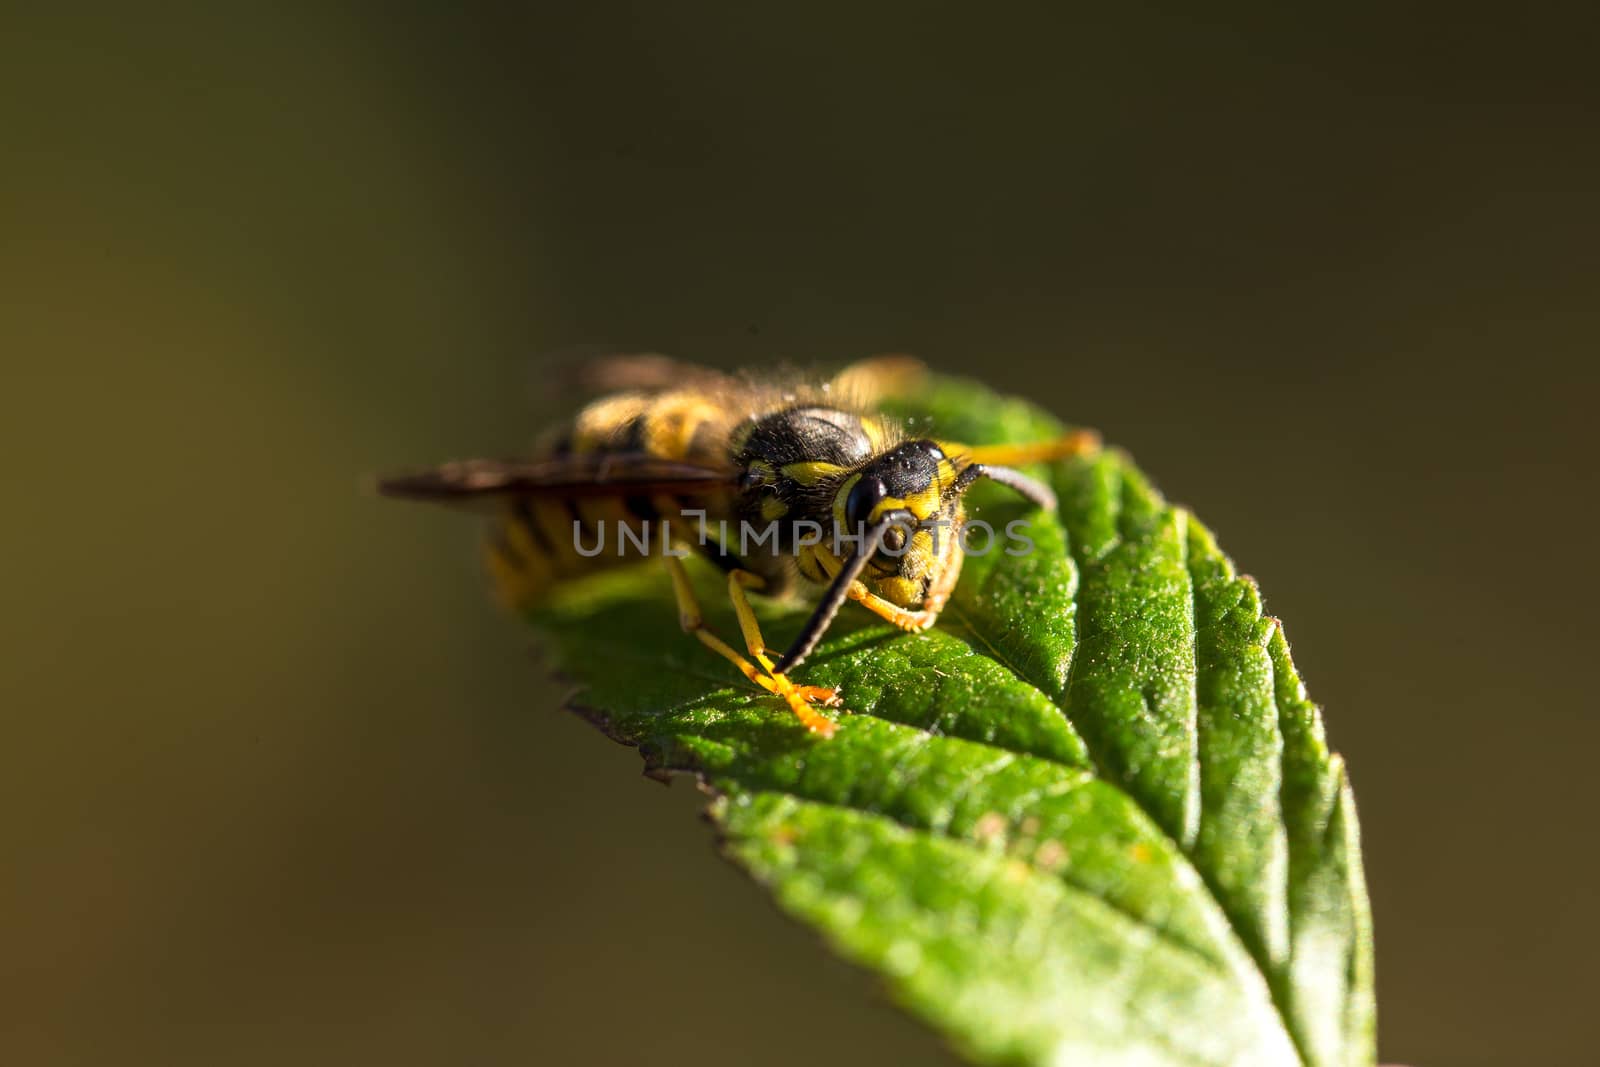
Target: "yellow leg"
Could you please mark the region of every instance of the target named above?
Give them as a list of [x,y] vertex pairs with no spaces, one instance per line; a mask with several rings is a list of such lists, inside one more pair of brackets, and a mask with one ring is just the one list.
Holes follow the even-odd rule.
[[[952,591],[960,571],[962,556],[957,554],[928,595],[921,610],[903,608],[872,592],[859,580],[851,584],[847,596],[898,627],[911,632],[923,632],[933,625]],[[831,577],[836,577],[843,565],[836,559],[824,553],[818,555],[818,561]]]
[[964,457],[971,462],[1006,466],[1015,466],[1047,461],[1096,452],[1100,447],[1100,436],[1092,430],[1079,430],[1052,441],[1031,443],[972,446],[950,444],[945,451]]
[[765,644],[752,608],[745,593],[746,589],[761,589],[765,583],[759,576],[747,571],[733,570],[728,575],[728,590],[748,651],[770,671],[770,665],[767,661]]
[[794,684],[788,682],[785,676],[774,671],[773,651],[766,646],[753,610],[745,593],[746,589],[760,589],[766,584],[761,577],[751,572],[736,570],[729,575],[729,594],[749,653],[768,673],[775,680],[788,685],[808,702],[821,703],[828,706],[838,706],[841,701],[837,691],[829,688]]
[[[953,592],[959,580],[964,560],[964,553],[958,538],[950,547],[949,554],[942,569],[925,596],[922,611],[931,613],[935,619],[942,611]],[[933,624],[930,618],[928,625]]]
[[837,694],[832,690],[808,686],[795,686],[783,675],[772,671],[772,664],[765,654],[759,630],[741,585],[730,575],[730,591],[737,590],[734,603],[751,652],[762,662],[759,668],[707,630],[686,571],[678,558],[669,556],[664,559],[672,580],[682,628],[696,637],[704,646],[730,662],[753,683],[782,697],[796,716],[808,729],[825,737],[831,737],[835,729],[834,723],[811,708],[808,701],[837,704]]
[[869,591],[860,582],[852,584],[848,596],[899,628],[914,633],[924,632],[936,622],[939,612],[926,609],[914,610],[901,607]]
[[848,593],[849,597],[899,628],[914,633],[921,633],[932,627],[947,603],[959,579],[964,556],[957,546],[923,601],[923,607],[915,610],[901,607],[868,590],[862,582],[854,582]]
[[[901,607],[872,592],[860,581],[853,582],[847,594],[850,598],[899,628],[914,633],[923,632],[932,627],[946,605],[959,580],[965,556],[958,543],[951,545],[951,551],[942,569],[924,599],[922,608],[915,610]],[[817,557],[824,569],[832,576],[836,576],[842,568],[842,563],[826,554]]]

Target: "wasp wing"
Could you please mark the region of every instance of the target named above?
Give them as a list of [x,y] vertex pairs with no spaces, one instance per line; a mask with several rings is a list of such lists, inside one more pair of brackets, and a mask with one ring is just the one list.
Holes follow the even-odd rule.
[[693,495],[714,493],[735,487],[737,477],[732,469],[661,459],[641,452],[585,453],[531,460],[472,459],[443,464],[435,467],[379,479],[378,491],[385,496],[452,503],[467,503],[479,499],[511,496],[564,498],[621,496],[662,493]]
[[568,384],[574,391],[599,395],[620,392],[640,392],[651,393],[690,388],[711,392],[723,392],[738,385],[738,379],[722,372],[655,353],[611,354],[586,359],[568,373]]

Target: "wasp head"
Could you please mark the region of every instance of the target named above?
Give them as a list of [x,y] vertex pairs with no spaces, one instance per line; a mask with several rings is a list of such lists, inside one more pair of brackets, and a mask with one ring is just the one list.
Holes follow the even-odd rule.
[[962,495],[970,482],[936,442],[924,439],[905,442],[872,459],[842,485],[835,500],[834,517],[840,528],[854,538],[864,538],[874,527],[890,522],[859,579],[875,593],[902,608],[921,604],[929,589],[960,550],[958,545],[963,514]]

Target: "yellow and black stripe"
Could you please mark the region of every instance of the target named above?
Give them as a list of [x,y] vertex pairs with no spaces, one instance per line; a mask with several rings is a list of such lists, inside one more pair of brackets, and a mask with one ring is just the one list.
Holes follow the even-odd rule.
[[[663,552],[661,540],[669,531],[673,537],[694,536],[684,510],[703,510],[713,519],[727,515],[727,496],[711,487],[695,492],[653,492],[647,480],[615,495],[511,496],[501,518],[490,531],[487,547],[488,565],[501,599],[517,608],[537,601],[556,582]],[[629,393],[602,399],[582,410],[569,424],[542,441],[533,459],[558,461],[568,457],[616,458],[609,476],[626,485],[629,467],[643,458],[699,464],[708,468],[728,465],[729,416],[725,408],[700,392],[681,391],[656,394]]]

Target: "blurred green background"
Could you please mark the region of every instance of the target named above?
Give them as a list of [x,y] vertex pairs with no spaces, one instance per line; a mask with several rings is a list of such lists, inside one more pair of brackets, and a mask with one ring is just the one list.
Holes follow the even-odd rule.
[[641,779],[636,758],[563,713],[522,632],[483,597],[471,521],[373,499],[363,487],[372,472],[456,455],[514,451],[560,408],[550,369],[582,351],[654,349],[723,366],[834,363],[879,350],[908,350],[1101,428],[1212,526],[1282,617],[1360,798],[1377,926],[1383,1058],[1422,1065],[1573,1062],[1591,1049],[1595,904],[1593,418],[1600,317],[1592,45],[1578,27],[1509,8],[1481,21],[1465,7],[1218,11],[927,6],[571,5],[565,10],[280,4],[94,15],[12,11],[0,25],[0,322],[8,477],[0,767],[0,1054],[10,1064],[548,1063],[851,1064],[943,1061],[943,1049],[714,856],[694,788]]

